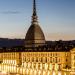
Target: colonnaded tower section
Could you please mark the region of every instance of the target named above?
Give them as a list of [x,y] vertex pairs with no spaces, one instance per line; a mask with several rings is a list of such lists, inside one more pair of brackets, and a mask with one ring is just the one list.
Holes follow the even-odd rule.
[[38,23],[38,18],[36,10],[36,2],[37,1],[33,0],[33,9],[32,20],[31,25],[28,30],[26,34],[25,41],[25,47],[36,47],[41,46],[45,44],[45,37],[43,32]]

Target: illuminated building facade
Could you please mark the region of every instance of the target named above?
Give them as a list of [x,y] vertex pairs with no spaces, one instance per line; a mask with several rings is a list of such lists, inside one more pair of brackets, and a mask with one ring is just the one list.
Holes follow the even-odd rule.
[[70,51],[71,53],[71,68],[74,72],[75,70],[75,48],[74,48]]
[[[25,43],[24,47],[18,47],[9,49],[7,48],[1,48],[0,51],[0,71],[8,72],[13,73],[17,73],[27,75],[50,75],[50,72],[55,71],[59,71],[67,69],[74,72],[75,70],[75,48],[71,49],[66,49],[68,50],[62,49],[61,50],[54,48],[54,49],[50,47],[48,47],[45,43],[45,37],[42,30],[41,29],[39,25],[37,20],[36,5],[35,0],[33,0],[33,9],[32,22],[30,28],[29,28],[25,38]],[[62,75],[64,75],[63,73]]]
[[[31,49],[27,48],[29,49],[19,49],[22,51],[18,51],[20,50],[16,48],[15,50],[15,47],[13,51],[13,49],[9,50],[7,48],[6,52],[4,49],[5,52],[1,52],[0,55],[0,71],[3,71],[13,73],[27,74],[31,74],[32,75],[31,73],[34,73],[31,71],[35,71],[34,74],[36,71],[40,73],[43,71],[46,71],[48,74],[48,70],[49,72],[52,71],[60,71],[65,69],[69,69],[70,70],[75,71],[75,48],[69,51],[53,51],[53,50],[51,51],[50,49],[46,49],[48,50],[46,51],[45,47],[44,50],[45,51],[41,52],[42,48],[38,48],[38,52],[37,50],[36,52],[37,48],[33,49],[29,48]],[[39,73],[38,75],[40,75]]]

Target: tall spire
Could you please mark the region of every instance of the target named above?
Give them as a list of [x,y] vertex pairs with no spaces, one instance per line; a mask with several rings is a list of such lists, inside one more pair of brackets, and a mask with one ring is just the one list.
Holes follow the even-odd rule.
[[37,18],[36,6],[36,0],[33,0],[33,9],[32,20],[32,25],[38,25],[38,21],[37,20],[38,16]]
[[36,4],[35,0],[33,0],[33,16],[34,16],[38,15],[36,13]]

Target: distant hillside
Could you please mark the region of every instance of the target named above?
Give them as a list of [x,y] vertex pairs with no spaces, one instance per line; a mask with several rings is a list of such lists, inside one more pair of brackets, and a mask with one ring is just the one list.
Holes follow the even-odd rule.
[[24,44],[24,39],[12,39],[4,38],[0,38],[0,47],[8,47],[19,46],[23,46]]
[[[16,46],[24,46],[24,39],[12,39],[4,38],[0,38],[0,47],[8,47],[8,48]],[[57,44],[68,46],[69,45],[73,45],[75,48],[75,40],[69,41],[63,41],[59,40],[61,41],[46,41],[46,44],[49,45],[59,45]]]

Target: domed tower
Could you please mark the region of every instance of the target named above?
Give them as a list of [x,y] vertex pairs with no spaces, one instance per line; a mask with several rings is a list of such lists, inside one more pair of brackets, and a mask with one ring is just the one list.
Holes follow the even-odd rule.
[[38,18],[37,20],[38,16],[37,18],[36,8],[36,4],[35,0],[33,0],[33,9],[32,20],[31,25],[28,30],[26,34],[25,41],[25,47],[36,47],[41,46],[45,44],[45,37],[43,32],[38,23]]

